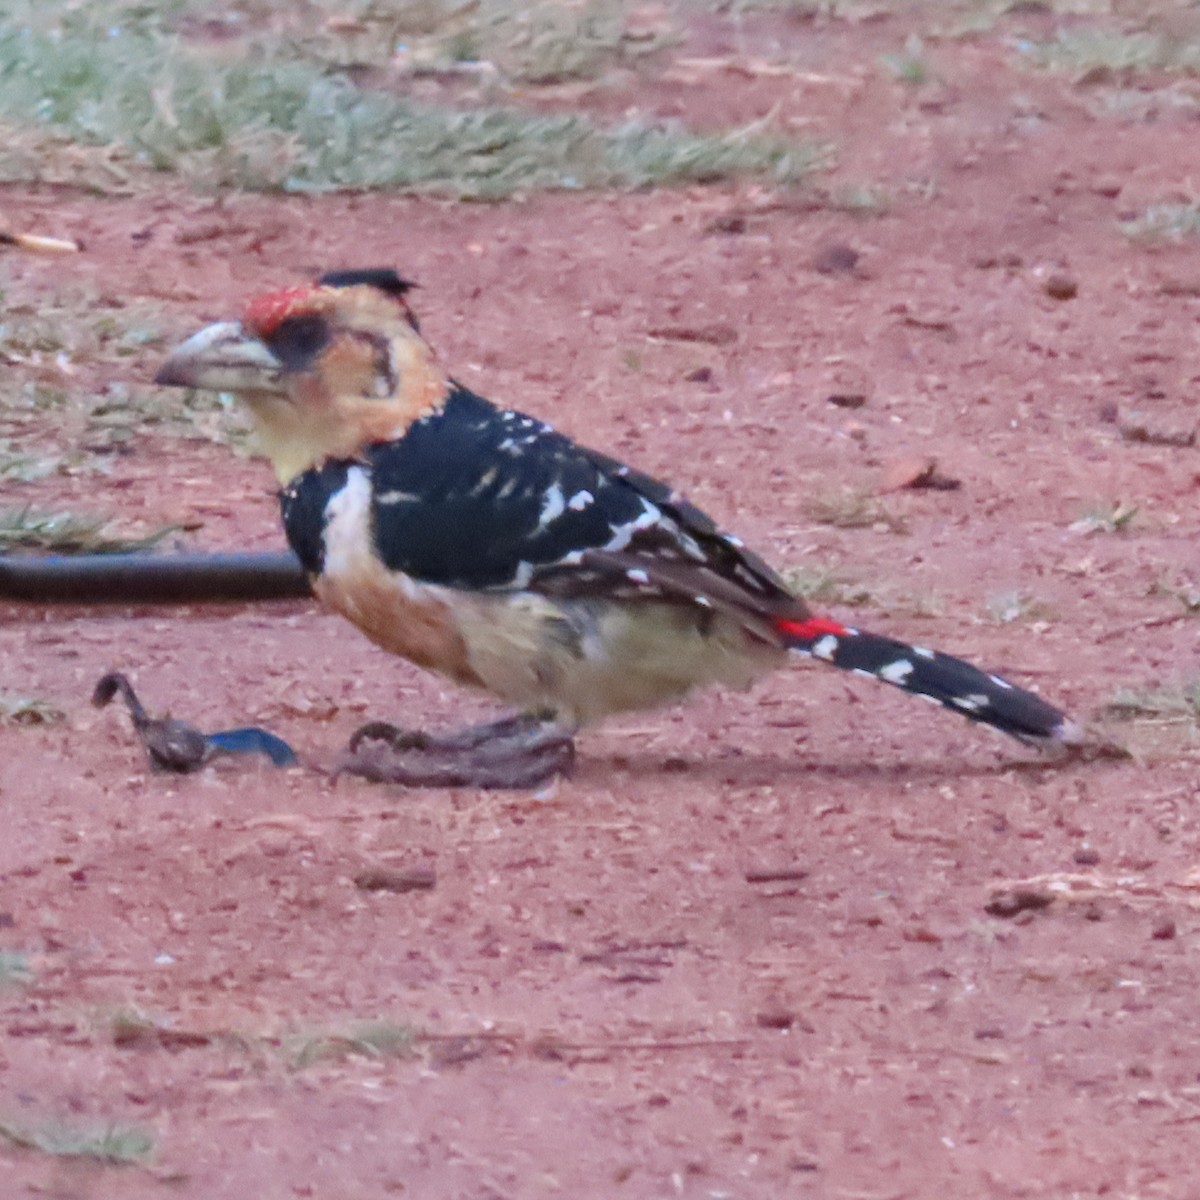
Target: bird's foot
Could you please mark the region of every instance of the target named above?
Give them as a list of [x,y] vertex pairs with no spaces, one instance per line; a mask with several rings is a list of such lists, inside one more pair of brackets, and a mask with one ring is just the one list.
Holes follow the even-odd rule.
[[570,774],[574,760],[573,735],[558,724],[541,716],[523,715],[468,728],[440,737],[423,732],[403,730],[383,722],[373,722],[359,728],[350,739],[348,753],[338,765],[338,773],[352,774],[377,782],[393,782],[411,786],[442,787],[459,786],[492,789],[525,789],[538,787],[556,776]]
[[293,765],[297,758],[286,742],[262,729],[253,727],[217,732],[207,735],[189,723],[173,718],[152,718],[147,715],[127,677],[117,671],[101,677],[94,690],[91,702],[97,707],[105,707],[119,692],[127,704],[134,729],[146,750],[152,769],[186,773],[196,771],[216,755],[261,752],[277,766]]

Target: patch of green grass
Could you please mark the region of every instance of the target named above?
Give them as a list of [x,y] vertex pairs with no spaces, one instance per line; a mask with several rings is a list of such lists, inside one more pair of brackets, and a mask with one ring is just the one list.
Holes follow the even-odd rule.
[[324,1061],[343,1059],[349,1057],[364,1057],[373,1059],[406,1058],[415,1054],[416,1032],[411,1026],[382,1021],[355,1024],[344,1031],[327,1031],[303,1035],[293,1039],[288,1054],[288,1060],[293,1069],[302,1069]]
[[33,975],[26,954],[17,951],[0,950],[0,988],[26,985],[32,981]]
[[497,198],[535,188],[631,187],[708,181],[748,175],[788,184],[801,179],[821,161],[825,152],[816,145],[768,134],[756,126],[713,135],[635,122],[604,130],[580,115],[529,113],[507,108],[456,109],[421,103],[384,91],[359,87],[345,74],[277,49],[222,57],[138,19],[98,28],[86,5],[62,10],[52,28],[0,19],[0,119],[12,124],[40,125],[86,144],[123,147],[143,168],[175,173],[201,186],[313,192],[350,188],[390,188],[431,191],[472,198]]
[[519,0],[484,0],[475,6],[461,5],[459,28],[433,34],[433,40],[447,58],[493,64],[504,78],[532,84],[543,84],[575,79],[595,79],[614,66],[630,65],[655,53],[677,39],[669,27],[637,33],[630,26],[630,6],[620,0],[585,0],[581,3],[526,3]]
[[888,213],[892,206],[892,196],[889,190],[881,185],[856,183],[836,184],[829,188],[826,199],[826,206],[835,211],[845,212],[855,216],[879,216]]
[[1055,614],[1051,606],[1025,592],[1018,590],[1009,590],[996,593],[987,599],[987,609],[993,620],[1002,623],[1045,621],[1053,618]]
[[876,497],[868,493],[850,489],[840,489],[819,494],[813,497],[806,506],[806,511],[810,518],[818,523],[846,529],[871,528],[884,532],[907,533],[907,525],[904,519]]
[[1200,69],[1200,41],[1165,36],[1148,31],[1127,32],[1100,27],[1061,28],[1051,40],[1028,44],[1024,51],[1031,62],[1050,69],[1075,72],[1083,76],[1096,72],[1109,72],[1123,75],[1148,71],[1178,71],[1193,72]]
[[52,702],[43,698],[8,692],[0,692],[0,720],[6,723],[27,726],[39,726],[57,723],[65,719],[65,713]]
[[1163,203],[1149,206],[1137,217],[1119,222],[1119,228],[1124,235],[1132,240],[1149,244],[1160,244],[1166,242],[1179,242],[1200,232],[1200,202]]
[[9,439],[0,439],[0,481],[9,482],[27,482],[47,477],[59,472],[68,462],[67,456],[57,453],[38,454],[16,448]]
[[907,38],[901,51],[885,55],[882,60],[883,64],[897,81],[913,86],[919,86],[929,82],[932,76],[925,50],[923,39],[916,33],[912,33]]
[[878,597],[873,591],[865,586],[844,580],[831,570],[821,567],[798,566],[784,569],[781,574],[790,591],[796,596],[821,604],[839,604],[853,607],[877,603]]
[[79,1126],[63,1122],[48,1122],[38,1126],[31,1126],[16,1122],[0,1121],[0,1136],[14,1145],[59,1157],[85,1158],[116,1165],[127,1165],[143,1161],[153,1151],[154,1139],[148,1132],[137,1127],[119,1125]]
[[0,509],[0,553],[8,553],[14,550],[48,551],[60,554],[93,553],[97,554],[133,552],[151,548],[173,533],[179,531],[179,526],[164,526],[141,536],[131,536],[109,531],[109,518],[63,511],[43,511],[27,507]]
[[[221,6],[218,19],[224,39],[260,56],[284,52],[343,69],[384,68],[433,74],[461,64],[486,64],[495,79],[533,84],[598,78],[611,68],[632,65],[677,40],[669,23],[639,20],[639,6],[629,0],[533,0],[343,0],[231,0]],[[124,26],[143,33],[185,34],[215,19],[212,5],[205,0],[171,0],[151,6],[136,0],[95,0],[87,7],[107,9],[109,27]]]
[[1102,715],[1115,720],[1164,724],[1200,724],[1200,682],[1178,687],[1119,688],[1101,711]]
[[1149,596],[1161,596],[1173,598],[1182,606],[1184,615],[1191,616],[1200,615],[1200,589],[1188,579],[1172,580],[1167,576],[1152,584],[1148,591]]
[[129,359],[150,347],[163,346],[168,338],[165,330],[159,327],[152,306],[143,300],[116,307],[117,302],[102,297],[92,289],[66,286],[56,293],[33,301],[14,300],[0,290],[0,301],[4,301],[0,319],[0,361],[68,379],[75,363],[80,360],[115,362]]
[[1139,510],[1137,506],[1124,501],[1117,501],[1098,504],[1069,526],[1068,532],[1079,534],[1108,533],[1120,533],[1128,531]]

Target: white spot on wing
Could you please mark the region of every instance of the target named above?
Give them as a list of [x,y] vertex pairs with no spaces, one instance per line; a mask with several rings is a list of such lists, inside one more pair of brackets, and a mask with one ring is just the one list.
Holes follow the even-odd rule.
[[626,571],[627,578],[633,582],[647,586],[650,582],[649,574],[644,570],[640,568],[631,568]]
[[642,499],[643,511],[636,519],[614,528],[612,538],[601,548],[608,551],[618,551],[628,546],[635,533],[659,523],[663,520],[661,511],[652,502]]
[[567,500],[567,508],[573,511],[581,511],[594,502],[594,496],[590,491],[583,489],[576,493]]
[[913,673],[914,667],[910,661],[901,659],[888,664],[878,671],[879,678],[886,682],[899,686],[904,686],[909,676]]
[[492,467],[482,476],[478,482],[471,490],[469,495],[473,497],[481,495],[498,477],[499,471],[497,467]]
[[416,494],[399,490],[392,490],[385,492],[377,493],[375,498],[376,504],[387,506],[405,503],[419,502],[421,497]]
[[977,712],[987,707],[989,702],[987,697],[982,694],[971,694],[964,696],[951,697],[951,702],[954,706],[968,712]]
[[915,645],[910,648],[915,656],[930,660],[935,658],[935,652],[927,648]]
[[816,657],[828,661],[832,660],[837,651],[839,643],[838,638],[829,633],[818,640],[813,646],[811,652]]
[[1013,690],[1014,685],[996,675],[990,675],[989,677],[992,682],[999,687],[1006,690]]
[[538,520],[537,529],[544,530],[567,510],[564,494],[560,485],[556,481],[547,490],[544,495],[542,508]]

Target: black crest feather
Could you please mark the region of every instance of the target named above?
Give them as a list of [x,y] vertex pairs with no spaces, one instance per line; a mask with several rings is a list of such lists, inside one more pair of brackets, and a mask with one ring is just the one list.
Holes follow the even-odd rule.
[[385,267],[338,270],[324,273],[316,281],[318,285],[333,287],[350,287],[364,285],[374,287],[399,301],[404,309],[407,320],[415,331],[420,332],[419,322],[405,299],[407,293],[418,285],[402,277],[394,269]]
[[372,286],[392,296],[402,297],[416,286],[413,282],[402,277],[392,268],[365,268],[330,271],[318,276],[317,283],[322,286],[339,287],[348,287],[362,285]]

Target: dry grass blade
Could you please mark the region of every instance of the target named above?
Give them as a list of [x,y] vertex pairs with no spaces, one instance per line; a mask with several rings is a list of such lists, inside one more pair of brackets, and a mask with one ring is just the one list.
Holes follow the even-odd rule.
[[176,525],[162,526],[142,536],[125,535],[108,531],[109,518],[66,512],[48,512],[22,507],[0,511],[0,553],[19,551],[46,551],[62,554],[102,554],[125,553],[150,549],[182,527]]

